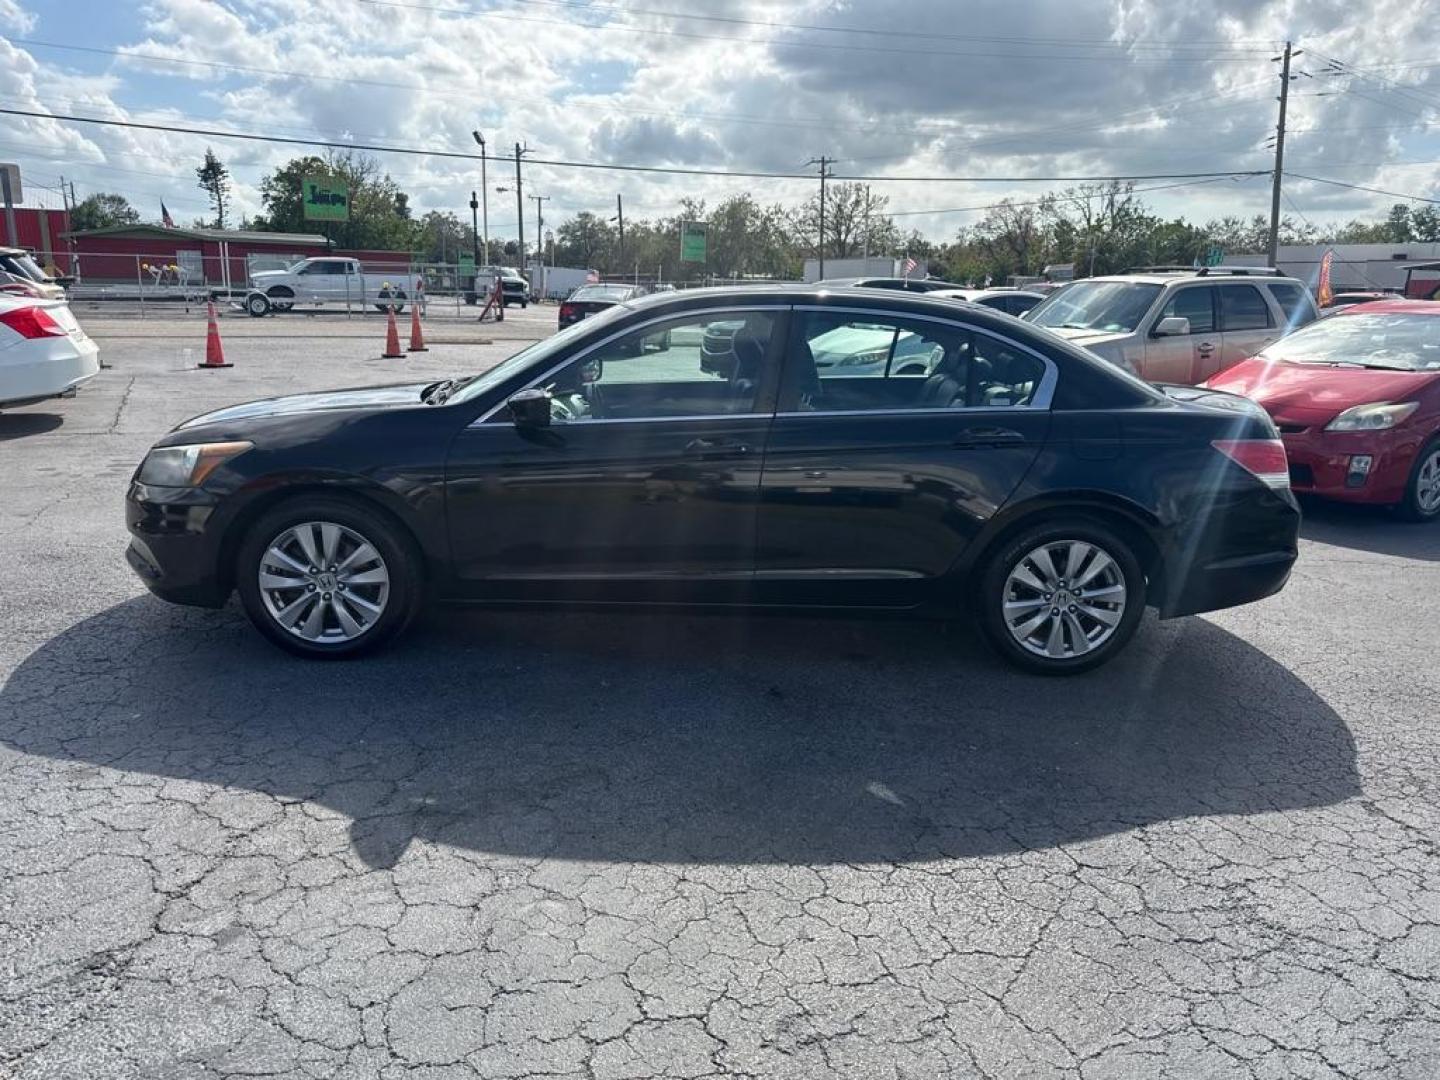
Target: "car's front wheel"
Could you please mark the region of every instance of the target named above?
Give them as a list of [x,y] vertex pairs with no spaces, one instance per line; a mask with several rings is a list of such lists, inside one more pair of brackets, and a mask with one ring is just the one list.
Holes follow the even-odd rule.
[[1405,498],[1398,508],[1400,516],[1407,520],[1415,522],[1427,522],[1440,520],[1440,437],[1424,447],[1417,456],[1406,491]]
[[407,536],[382,514],[343,499],[324,497],[291,501],[265,514],[248,532],[239,549],[236,571],[238,591],[249,618],[267,638],[287,651],[309,658],[344,658],[373,650],[405,628],[418,610],[422,593],[420,560]]
[[1052,522],[1026,529],[1002,544],[981,570],[979,594],[981,625],[989,641],[1008,661],[1033,672],[1052,675],[1076,674],[1102,665],[1122,649],[1133,634],[1143,614],[1146,598],[1145,576],[1133,549],[1119,536],[1100,524],[1080,519]]

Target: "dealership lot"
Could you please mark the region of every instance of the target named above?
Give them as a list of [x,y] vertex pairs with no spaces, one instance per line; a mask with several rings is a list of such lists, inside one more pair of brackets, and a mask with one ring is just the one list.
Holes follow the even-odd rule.
[[185,416],[246,398],[342,385],[442,378],[494,362],[554,327],[553,307],[509,311],[505,323],[435,322],[428,354],[381,361],[379,321],[296,317],[223,320],[229,371],[201,372],[202,319],[85,320],[110,365],[78,398],[0,414],[0,1064],[15,1077],[293,1077],[994,1076],[1172,1076],[1432,1076],[1440,1071],[1440,864],[1436,857],[1440,528],[1396,525],[1381,513],[1308,506],[1301,561],[1287,590],[1260,605],[1152,626],[1110,667],[1064,684],[1014,674],[963,629],[844,620],[438,613],[392,650],[356,664],[303,664],[266,646],[234,606],[217,613],[171,608],[149,597],[123,562],[122,489],[152,439]]

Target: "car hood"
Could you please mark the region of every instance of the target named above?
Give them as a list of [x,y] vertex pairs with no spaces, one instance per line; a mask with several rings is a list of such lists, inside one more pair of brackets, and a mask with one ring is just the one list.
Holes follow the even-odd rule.
[[1063,327],[1044,327],[1049,331],[1076,344],[1086,348],[1123,343],[1132,336],[1130,332],[1119,332],[1090,329],[1082,329]]
[[1259,403],[1278,420],[1291,419],[1311,423],[1332,418],[1346,409],[1363,404],[1405,400],[1440,379],[1440,373],[1396,371],[1295,364],[1256,357],[1212,377],[1204,385],[1211,388],[1244,395]]
[[400,407],[415,407],[420,405],[420,394],[429,383],[410,383],[358,389],[328,391],[262,399],[225,408],[191,418],[178,426],[178,430],[212,424],[225,424],[237,421],[287,415],[345,410],[370,410]]

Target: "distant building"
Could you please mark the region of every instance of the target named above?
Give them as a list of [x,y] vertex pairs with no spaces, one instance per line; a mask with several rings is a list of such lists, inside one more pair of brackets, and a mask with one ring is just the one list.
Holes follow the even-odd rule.
[[[1440,262],[1440,242],[1397,243],[1285,245],[1278,248],[1277,265],[1283,273],[1308,283],[1313,291],[1318,279],[1320,262],[1327,250],[1335,251],[1331,272],[1333,292],[1383,290],[1404,291],[1410,264]],[[1227,255],[1223,258],[1225,265],[1266,266],[1266,254]]]
[[[928,272],[928,263],[917,259],[917,265],[907,276],[904,272],[905,258],[873,257],[869,258],[826,258],[824,266],[824,279],[859,277],[906,277],[924,279]],[[810,284],[821,279],[819,263],[817,259],[805,259],[802,280]]]

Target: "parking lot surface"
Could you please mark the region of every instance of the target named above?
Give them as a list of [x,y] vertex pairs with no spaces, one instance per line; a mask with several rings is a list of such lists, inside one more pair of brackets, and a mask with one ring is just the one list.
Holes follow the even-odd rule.
[[226,318],[222,328],[233,369],[203,373],[204,320],[88,322],[111,366],[75,399],[0,413],[0,1076],[20,1078],[313,1077],[443,1080],[464,1077],[1433,1077],[1440,1074],[1440,737],[1440,528],[1398,525],[1381,513],[1308,506],[1301,560],[1289,587],[1273,600],[1216,615],[1147,625],[1125,655],[1091,676],[1050,682],[1006,669],[964,628],[835,619],[444,613],[376,658],[332,665],[294,660],[264,643],[238,612],[176,609],[150,597],[125,566],[122,494],[152,440],[187,415],[247,398],[341,385],[439,378],[492,363],[554,327],[551,307],[500,324],[446,323],[424,356],[381,361],[378,322]]

